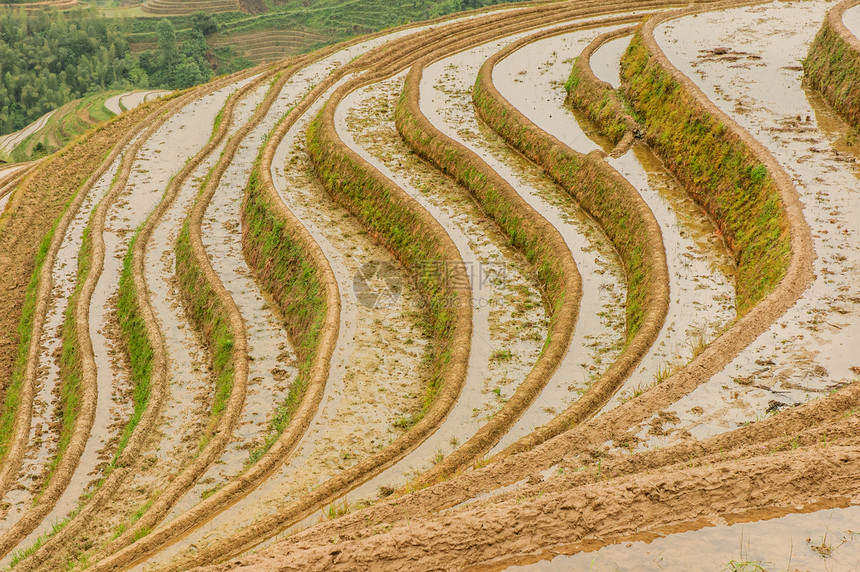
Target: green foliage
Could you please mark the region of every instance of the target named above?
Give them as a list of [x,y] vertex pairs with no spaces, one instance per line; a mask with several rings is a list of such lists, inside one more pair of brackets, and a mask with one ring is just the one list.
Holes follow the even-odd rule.
[[614,145],[620,142],[627,130],[631,128],[632,120],[626,112],[616,93],[612,90],[602,85],[595,84],[582,72],[580,59],[576,58],[571,74],[565,84],[568,95],[567,102],[584,113]]
[[92,93],[109,89],[123,89],[132,85],[132,72],[136,60],[129,50],[122,21],[107,21],[92,10],[79,10],[68,13],[40,10],[26,12],[0,11],[0,132],[5,133],[21,129],[39,117],[71,100]]
[[622,61],[622,71],[627,99],[642,117],[648,142],[693,197],[712,217],[735,257],[738,269],[736,290],[738,315],[743,315],[772,290],[786,273],[790,259],[790,239],[787,222],[775,183],[766,168],[739,138],[728,133],[722,123],[711,115],[651,57],[640,35],[636,34]]
[[139,423],[148,404],[150,396],[153,352],[144,321],[141,315],[137,300],[137,291],[133,276],[133,252],[137,237],[136,233],[129,246],[129,250],[124,258],[118,293],[117,315],[126,354],[130,364],[133,391],[132,396],[133,410],[123,429],[114,459],[114,464],[125,448],[134,429]]
[[151,85],[176,89],[184,89],[208,80],[212,76],[212,71],[205,58],[209,50],[205,37],[201,31],[207,26],[196,21],[190,37],[180,44],[177,40],[175,29],[169,19],[160,19],[157,26],[157,47],[154,51],[141,54],[139,61],[141,69],[147,74]]
[[11,437],[15,416],[20,399],[20,393],[25,371],[28,351],[32,336],[32,329],[36,303],[36,297],[39,284],[39,279],[56,227],[56,223],[45,236],[40,246],[36,259],[36,264],[27,289],[18,330],[19,339],[16,363],[11,380],[7,388],[4,402],[0,414],[0,461],[4,458],[8,451],[9,441]]
[[266,440],[262,446],[251,452],[250,462],[255,462],[269,449],[286,427],[302,402],[316,354],[318,340],[327,312],[323,286],[320,282],[316,269],[308,259],[303,247],[288,231],[268,201],[259,175],[259,160],[251,171],[243,206],[243,227],[247,229],[243,239],[243,250],[250,266],[254,271],[261,285],[275,301],[285,319],[285,327],[298,356],[299,372],[284,400],[277,405]]
[[851,47],[830,25],[827,19],[816,36],[810,48],[808,55],[803,64],[805,78],[813,88],[822,93],[826,99],[855,129],[860,127],[860,54]]
[[201,332],[210,349],[211,367],[215,381],[215,394],[212,409],[210,413],[210,430],[214,427],[227,404],[232,391],[234,372],[232,353],[234,345],[234,335],[225,309],[200,269],[192,248],[190,237],[190,225],[186,222],[181,231],[176,244],[176,271],[180,292],[187,315],[197,331]]

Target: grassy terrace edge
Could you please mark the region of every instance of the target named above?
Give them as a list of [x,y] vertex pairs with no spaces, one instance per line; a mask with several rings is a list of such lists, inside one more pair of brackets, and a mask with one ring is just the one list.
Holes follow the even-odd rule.
[[660,62],[652,56],[638,31],[621,61],[625,96],[641,118],[646,140],[680,182],[716,223],[737,264],[736,301],[739,318],[745,314],[775,288],[786,274],[791,258],[789,226],[776,183],[768,168],[738,135],[727,128],[725,123],[702,106],[688,90],[664,70]]
[[628,111],[618,92],[609,84],[596,77],[590,66],[591,55],[604,44],[614,39],[632,34],[635,28],[629,27],[603,34],[590,43],[575,59],[570,76],[564,85],[567,92],[566,103],[579,110],[614,144],[619,145],[628,133],[632,143],[632,134],[639,134],[639,125]]
[[843,0],[828,12],[821,28],[813,40],[803,64],[805,78],[811,87],[822,94],[828,103],[855,129],[860,129],[860,40],[843,24],[843,16],[846,10],[858,4],[858,0]]
[[577,319],[582,291],[580,276],[570,251],[559,232],[525,201],[514,188],[474,153],[442,133],[429,121],[420,109],[420,89],[425,61],[415,65],[407,76],[402,94],[395,110],[395,124],[402,138],[416,153],[454,178],[495,222],[512,243],[528,260],[537,276],[550,319],[546,339],[540,355],[533,368],[501,410],[470,439],[419,478],[425,485],[454,472],[488,451],[532,403],[555,372],[567,351]]
[[325,324],[330,305],[326,299],[326,288],[321,277],[325,272],[308,252],[305,244],[289,227],[273,204],[260,173],[261,161],[258,157],[251,171],[242,208],[243,248],[247,262],[255,274],[259,284],[276,303],[284,320],[284,324],[298,358],[298,375],[291,385],[286,398],[276,405],[275,414],[270,423],[270,432],[262,448],[251,451],[250,462],[255,462],[268,450],[290,422],[299,408],[314,374],[320,347],[318,343]]
[[[149,330],[156,327],[148,304],[140,295],[140,289],[147,290],[139,271],[142,265],[141,248],[147,241],[153,225],[172,198],[164,198],[134,235],[124,259],[120,277],[119,300],[125,307],[117,307],[123,350],[132,367],[133,395],[133,411],[122,430],[118,447],[98,484],[85,498],[86,504],[79,505],[72,518],[37,542],[58,549],[64,538],[77,533],[102,505],[117,489],[133,468],[137,453],[147,436],[147,431],[160,413],[166,382],[165,364],[160,347],[164,342],[155,332],[151,334],[159,338],[154,342]],[[123,137],[112,158],[102,166],[101,174],[122,150],[125,156],[108,193],[97,206],[96,213],[101,212],[100,221],[92,222],[87,230],[92,241],[92,224],[101,229],[104,223],[104,212],[127,184],[133,161],[144,142],[179,109],[194,97],[201,97],[243,77],[247,77],[254,70],[247,70],[161,99],[159,104],[147,103],[142,108],[158,104],[159,111],[152,121],[142,126],[143,134],[130,148],[126,148],[136,133],[130,132]],[[52,552],[47,548],[33,552],[22,564],[25,570],[39,569]],[[172,197],[177,192],[176,177],[168,186],[165,197]],[[78,351],[77,360],[92,359]],[[192,160],[183,169],[191,169],[196,162]],[[133,289],[135,296],[133,300],[127,299]],[[137,361],[131,354],[141,352]],[[130,280],[126,281],[126,271],[130,271]],[[140,325],[146,327],[146,332],[139,331]],[[122,319],[127,319],[133,323],[123,324]],[[148,351],[151,359],[145,364]],[[215,146],[211,140],[207,147]],[[142,332],[146,340],[138,337]]]
[[[461,260],[459,253],[439,225],[428,222],[429,216],[394,184],[366,166],[362,160],[344,145],[335,132],[333,105],[330,100],[307,128],[307,149],[319,177],[331,195],[369,228],[373,237],[390,250],[416,280],[418,288],[426,300],[435,353],[428,385],[425,389],[423,409],[411,420],[413,427],[422,421],[445,383],[463,384],[471,338],[471,309],[468,297],[456,285],[469,283],[464,266],[455,263]],[[447,280],[432,269],[440,268],[433,263],[448,265],[453,277]]]
[[[36,254],[36,266],[25,297],[18,332],[28,331],[19,344],[17,371],[22,375],[12,377],[21,388],[13,388],[13,397],[20,391],[29,396],[28,412],[13,411],[16,418],[12,447],[20,451],[25,446],[31,420],[33,386],[36,377],[34,350],[38,336],[33,332],[41,332],[46,315],[53,282],[51,272],[62,238],[91,188],[120,153],[123,146],[140,127],[147,115],[161,107],[161,103],[142,106],[137,112],[124,115],[97,127],[45,162],[22,183],[27,188],[19,190],[17,208],[30,208],[27,203],[47,192],[47,197],[38,205],[56,217]],[[0,540],[0,552],[7,553],[36,526],[62,493],[76,466],[83,447],[88,420],[94,409],[88,401],[92,396],[91,386],[82,365],[77,351],[80,317],[76,316],[73,324],[67,323],[63,336],[62,361],[60,386],[63,393],[61,397],[65,423],[61,429],[62,439],[71,453],[63,458],[58,454],[49,467],[51,475],[60,475],[47,481],[25,514]],[[17,468],[16,462],[6,458],[3,473]],[[87,273],[90,258],[86,256],[80,271]],[[93,150],[81,149],[84,143],[92,143]],[[76,334],[67,331],[69,327],[78,330]],[[80,296],[79,282],[74,295]],[[27,197],[23,199],[23,190],[29,190]],[[78,422],[78,417],[83,417],[83,426]],[[52,213],[52,204],[58,206]]]
[[580,155],[539,128],[508,102],[496,89],[492,80],[492,72],[497,63],[524,45],[556,33],[539,33],[515,43],[488,59],[479,72],[473,92],[473,101],[480,117],[506,141],[540,166],[599,223],[619,254],[626,276],[628,293],[626,313],[627,329],[627,343],[621,355],[584,395],[558,416],[508,448],[507,454],[531,448],[585,420],[607,401],[651,346],[662,327],[669,305],[668,272],[661,232],[653,214],[630,183],[605,163],[600,152]]

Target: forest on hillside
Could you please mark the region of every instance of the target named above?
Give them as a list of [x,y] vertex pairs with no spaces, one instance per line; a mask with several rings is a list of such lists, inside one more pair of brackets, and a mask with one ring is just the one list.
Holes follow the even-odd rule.
[[[210,46],[206,39],[216,32],[295,28],[321,32],[330,44],[362,33],[499,3],[504,0],[367,0],[358,4],[341,0],[325,0],[312,3],[313,9],[307,9],[305,1],[285,0],[260,18],[236,12],[218,14],[201,13],[167,18],[115,18],[102,15],[95,6],[65,12],[53,10],[0,10],[0,135],[18,130],[67,102],[103,91],[152,88],[181,89],[202,83],[214,76],[233,72],[254,65],[233,45]],[[131,48],[133,44],[151,46],[155,48],[136,53]],[[321,43],[302,48],[313,49]]]
[[157,48],[137,55],[131,52],[127,38],[130,24],[124,20],[103,18],[93,8],[66,13],[55,11],[0,11],[0,133],[8,133],[22,128],[44,114],[72,100],[105,90],[140,88],[182,89],[204,82],[215,74],[227,73],[250,66],[251,62],[230,56],[229,50],[219,50],[229,57],[220,58],[211,53],[205,36],[217,30],[217,24],[210,15],[198,14],[193,17],[192,29],[188,38],[179,43],[172,23],[167,18],[157,21]]

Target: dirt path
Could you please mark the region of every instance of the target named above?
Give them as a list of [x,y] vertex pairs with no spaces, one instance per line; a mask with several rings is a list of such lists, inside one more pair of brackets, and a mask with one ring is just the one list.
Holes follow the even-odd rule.
[[546,560],[520,566],[515,565],[504,569],[511,572],[537,571],[558,572],[580,569],[604,570],[627,569],[645,572],[658,572],[674,569],[696,569],[703,560],[727,568],[744,566],[757,566],[765,570],[812,570],[851,571],[860,561],[860,539],[855,531],[860,514],[859,506],[818,511],[808,514],[793,514],[764,521],[723,524],[687,532],[659,537],[654,540],[612,545],[593,552],[582,552],[572,556],[546,556]]

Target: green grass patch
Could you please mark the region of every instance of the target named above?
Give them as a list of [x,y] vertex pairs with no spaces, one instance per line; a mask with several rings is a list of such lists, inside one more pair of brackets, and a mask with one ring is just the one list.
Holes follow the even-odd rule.
[[585,65],[580,56],[575,59],[571,74],[565,84],[568,95],[567,103],[584,113],[589,120],[595,124],[602,134],[615,144],[620,142],[630,125],[624,118],[626,111],[615,91],[592,81],[591,77],[583,71],[582,66]]
[[860,129],[860,54],[851,47],[849,43],[834,30],[827,18],[811,45],[807,56],[803,63],[805,78],[811,87],[822,93],[830,105],[855,129]]
[[28,352],[32,337],[33,324],[39,280],[56,228],[56,222],[42,240],[36,258],[36,264],[27,289],[17,332],[19,337],[18,352],[15,366],[10,383],[6,391],[5,398],[0,414],[0,460],[4,459],[8,451],[16,413],[20,400],[20,394],[25,373]]
[[114,467],[148,406],[151,388],[153,350],[144,321],[140,314],[137,289],[133,275],[133,254],[135,245],[138,239],[139,229],[130,242],[128,251],[124,258],[118,293],[117,316],[126,354],[130,364],[133,391],[132,396],[133,411],[123,429],[111,466]]
[[13,161],[28,161],[46,156],[62,148],[94,126],[104,122],[116,116],[105,107],[105,101],[112,96],[123,92],[117,91],[109,91],[95,94],[69,102],[61,107],[51,116],[43,127],[25,139],[11,151],[10,155]]
[[484,73],[482,69],[473,91],[473,100],[482,118],[507,141],[528,157],[543,167],[551,178],[571,194],[587,212],[597,220],[618,252],[626,274],[628,291],[626,312],[627,340],[632,340],[641,327],[646,315],[651,294],[660,291],[658,279],[651,266],[652,260],[645,255],[647,228],[647,221],[633,205],[623,181],[613,175],[603,164],[601,159],[573,153],[535,130],[483,88]]
[[259,284],[273,298],[285,320],[285,328],[298,356],[298,375],[291,385],[287,395],[276,407],[264,444],[251,451],[248,462],[255,463],[271,447],[292,419],[303,399],[316,355],[317,343],[327,312],[324,290],[315,267],[305,252],[304,248],[289,232],[269,201],[260,174],[259,158],[251,171],[242,210],[243,226],[246,230],[243,239],[243,249],[249,265],[254,271]]
[[642,40],[641,34],[637,33],[622,60],[622,72],[627,99],[641,116],[648,142],[668,168],[712,218],[733,254],[737,265],[737,312],[740,317],[772,291],[786,273],[791,255],[788,223],[775,182],[765,167],[743,141],[726,130],[725,125],[701,107],[697,100],[665,71],[651,56]]
[[[176,245],[176,274],[178,279],[179,289],[189,320],[201,335],[210,350],[210,363],[215,383],[215,395],[210,413],[209,432],[214,428],[227,404],[232,390],[234,374],[234,365],[232,356],[235,339],[226,310],[205,277],[194,255],[190,239],[190,224],[186,221],[179,235]],[[199,447],[203,448],[208,441],[208,438],[204,438]]]
[[333,196],[364,223],[372,237],[395,254],[410,274],[416,278],[416,285],[423,298],[428,318],[428,329],[436,349],[431,366],[431,374],[423,392],[421,409],[409,418],[408,425],[414,425],[426,415],[440,390],[452,356],[457,304],[469,303],[459,294],[444,270],[452,263],[435,231],[397,195],[396,187],[383,183],[365,171],[361,164],[345,154],[339,153],[330,133],[323,126],[324,108],[310,124],[307,133],[307,149],[322,182]]

